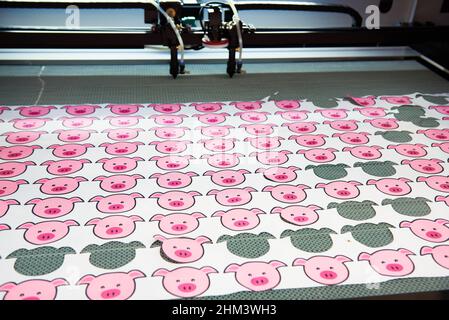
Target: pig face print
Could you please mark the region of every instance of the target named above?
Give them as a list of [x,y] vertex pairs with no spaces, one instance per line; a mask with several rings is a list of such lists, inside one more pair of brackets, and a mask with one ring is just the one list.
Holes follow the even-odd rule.
[[325,285],[334,285],[339,284],[347,280],[349,276],[349,271],[345,264],[345,263],[353,261],[351,259],[345,256],[339,255],[334,257],[324,256],[315,256],[308,259],[298,258],[293,261],[293,266],[302,266],[306,275],[311,279],[316,282]]

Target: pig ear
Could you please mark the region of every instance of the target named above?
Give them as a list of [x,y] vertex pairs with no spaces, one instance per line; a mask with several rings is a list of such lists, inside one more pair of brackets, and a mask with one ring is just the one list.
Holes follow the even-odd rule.
[[350,147],[344,147],[343,150],[344,152],[349,151],[350,151],[354,148]]
[[218,273],[218,271],[212,267],[208,266],[206,266],[199,269],[206,274],[213,273]]
[[36,198],[32,199],[26,202],[25,204],[27,205],[32,204],[36,204],[42,201],[43,200],[39,198]]
[[419,182],[424,182],[428,180],[428,178],[427,177],[419,176],[416,181]]
[[224,273],[237,272],[240,267],[240,265],[234,263],[229,265],[225,268]]
[[146,275],[142,272],[139,270],[132,270],[127,273],[131,278],[131,279],[142,278],[146,277]]
[[162,268],[158,268],[160,269],[155,270],[152,275],[152,277],[159,276],[165,277],[170,271],[166,270],[168,269]]
[[213,217],[221,217],[226,213],[223,211],[217,211],[213,213],[212,216]]
[[89,143],[86,143],[82,145],[86,148],[90,148],[94,147],[94,145]]
[[411,182],[413,181],[407,178],[399,178],[399,181],[404,182]]
[[80,176],[73,178],[74,179],[78,182],[82,182],[89,181],[85,178]]
[[158,178],[163,175],[160,173],[156,173],[152,174],[149,178],[151,179],[154,178]]
[[280,214],[281,213],[283,209],[280,207],[274,207],[271,211],[271,213],[276,213]]
[[256,192],[257,190],[255,188],[249,187],[245,187],[244,190],[248,192]]
[[20,204],[17,200],[13,199],[9,199],[4,201],[9,205],[16,205]]
[[97,218],[92,218],[94,219],[90,219],[85,225],[86,226],[92,225],[96,225],[103,219]]
[[288,154],[292,154],[292,152],[287,150],[281,150],[283,151],[278,151],[281,153],[285,155]]
[[245,128],[250,125],[247,124],[242,124],[237,127],[239,128]]
[[150,145],[157,145],[161,142],[159,141],[153,141],[148,144]]
[[303,189],[310,189],[310,187],[306,185],[300,184],[295,187],[297,187]]
[[145,197],[141,194],[136,192],[132,193],[130,195],[133,199],[138,198],[143,198]]
[[153,238],[158,241],[163,242],[167,240],[168,239],[161,235],[154,235]]
[[425,246],[421,248],[420,253],[421,256],[429,254],[432,254],[433,252],[433,248],[426,246]]
[[165,216],[161,214],[155,214],[157,215],[152,216],[150,220],[151,221],[161,221]]
[[144,161],[144,159],[140,157],[132,157],[133,160],[138,161]]
[[397,250],[399,252],[407,256],[408,255],[416,255],[411,251],[407,249],[401,248]]
[[219,190],[215,189],[211,189],[213,190],[208,191],[206,195],[215,195],[219,193]]
[[257,215],[258,214],[264,214],[266,213],[262,210],[258,208],[254,208],[249,210],[251,211],[251,212]]
[[206,217],[203,213],[197,212],[195,212],[191,214],[191,216],[197,219],[203,218],[207,218]]
[[7,282],[9,283],[2,284],[0,287],[0,291],[8,292],[9,291],[13,289],[17,286],[17,284],[13,282]]
[[205,176],[211,176],[216,172],[209,170],[207,171],[202,175]]
[[254,172],[257,173],[262,173],[266,171],[268,169],[264,168],[259,168]]
[[297,135],[292,135],[288,137],[288,140],[294,140],[300,137]]
[[189,195],[193,197],[196,196],[201,196],[202,194],[196,191],[192,191],[188,192]]
[[194,177],[198,176],[198,174],[194,172],[191,171],[189,172],[184,173],[190,177]]
[[398,147],[394,145],[389,145],[388,144],[387,149],[395,149]]
[[300,154],[305,154],[306,152],[306,150],[300,150],[302,149],[299,150],[295,153]]
[[408,160],[406,159],[402,161],[401,162],[402,165],[406,164],[407,165],[411,163],[411,160]]
[[65,285],[69,285],[69,284],[66,279],[61,278],[57,278],[53,280],[52,279],[51,284],[52,284],[56,287],[62,286]]
[[248,155],[252,157],[254,156],[258,156],[259,153],[257,152],[252,152]]
[[327,148],[327,151],[333,152],[337,152],[338,150],[334,148]]
[[361,252],[363,253],[360,253],[358,257],[358,261],[362,261],[369,260],[371,256],[371,254],[365,252]]
[[415,133],[422,134],[426,132],[426,130],[425,130],[417,130],[417,132]]
[[144,177],[142,175],[138,174],[133,174],[132,177],[134,179],[144,179]]
[[206,159],[211,157],[211,155],[205,154],[204,154],[199,157],[202,159]]
[[68,199],[73,203],[84,202],[83,199],[82,199],[78,197],[73,197]]
[[337,255],[339,256],[335,256],[335,259],[339,262],[345,263],[346,262],[352,262],[353,260],[347,257],[342,255]]
[[41,166],[46,166],[50,165],[56,161],[50,160],[48,160],[46,161],[42,163],[41,162]]
[[24,223],[17,227],[16,229],[28,229],[35,225],[33,222],[27,222],[25,223]]
[[449,223],[449,220],[443,219],[436,219],[435,222],[439,224],[444,225]]
[[87,163],[91,163],[91,161],[87,159],[80,159],[79,161],[84,164]]
[[267,263],[269,264],[275,268],[283,267],[287,266],[286,264],[280,261],[276,260],[273,260]]
[[198,237],[194,239],[197,243],[201,244],[206,243],[212,243],[212,240],[209,238],[205,236],[198,236]]
[[301,170],[299,167],[295,166],[289,166],[287,169],[294,171]]
[[410,228],[411,226],[411,222],[407,221],[402,221],[399,226],[402,228]]
[[334,137],[341,137],[342,135],[342,133],[335,133],[331,136]]
[[324,188],[328,185],[323,183],[319,183],[315,185],[315,188]]
[[93,181],[102,181],[107,178],[105,177],[107,176],[99,176],[95,178],[94,177]]
[[303,266],[307,263],[307,259],[302,258],[298,258],[294,260],[292,265],[295,266]]
[[349,181],[350,184],[354,186],[359,186],[363,184],[357,181]]
[[90,202],[98,202],[102,200],[103,199],[105,198],[102,196],[96,196],[92,197],[89,201]]
[[158,156],[153,156],[148,160],[152,161],[156,161],[160,159],[162,157]]
[[64,224],[69,227],[72,226],[79,226],[78,222],[74,220],[68,220],[64,221]]
[[433,158],[429,160],[433,161],[431,162],[437,163],[441,163],[445,162],[439,159]]
[[96,277],[93,275],[89,275],[91,274],[87,275],[86,275],[81,278],[77,283],[77,285],[88,284],[90,284]]
[[262,191],[263,192],[267,191],[270,192],[272,191],[274,187],[272,186],[267,186],[263,188]]
[[308,208],[315,211],[318,210],[323,210],[323,208],[319,206],[315,205],[308,205],[307,208]]
[[48,181],[50,179],[45,178],[41,178],[43,179],[40,179],[34,182],[34,184],[42,184]]
[[369,185],[375,185],[377,182],[377,180],[371,179],[369,180],[368,180],[366,184]]
[[102,143],[98,146],[103,147],[107,147],[111,145],[111,143],[105,142],[106,143]]

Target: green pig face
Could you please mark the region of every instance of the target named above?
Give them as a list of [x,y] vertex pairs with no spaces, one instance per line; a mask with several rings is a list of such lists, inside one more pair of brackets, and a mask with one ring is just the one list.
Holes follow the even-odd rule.
[[376,134],[374,135],[381,135],[384,139],[388,141],[400,143],[404,143],[412,141],[412,137],[411,136],[412,132],[406,131],[378,131],[374,133]]
[[393,235],[389,228],[393,228],[395,227],[387,223],[382,222],[378,224],[369,223],[365,223],[359,224],[355,226],[345,225],[341,230],[342,234],[349,232],[351,232],[353,238],[360,243],[364,245],[372,248],[376,248],[385,246],[391,243],[394,239]]
[[135,250],[141,248],[146,248],[142,243],[138,241],[134,241],[129,243],[124,243],[116,241],[111,241],[101,245],[93,244],[86,246],[80,253],[90,253],[89,262],[93,265],[99,268],[106,269],[115,269],[123,266],[129,263],[135,258],[136,254]]
[[350,168],[351,167],[345,164],[322,164],[317,166],[311,165],[306,166],[305,170],[308,170],[313,169],[315,175],[323,179],[330,180],[335,180],[340,179],[346,176],[347,176],[348,172],[347,173],[346,168]]
[[439,126],[441,124],[436,120],[439,120],[435,118],[430,117],[428,118],[417,118],[411,121],[414,125],[421,127],[428,128],[435,128]]
[[76,251],[70,247],[66,247],[56,248],[48,246],[45,246],[29,250],[24,248],[16,250],[7,256],[6,259],[16,258],[14,269],[20,274],[28,276],[39,276],[48,274],[60,268],[64,262],[65,254],[76,254]]
[[373,176],[380,177],[387,177],[396,174],[396,170],[393,165],[397,165],[396,163],[389,161],[383,161],[385,162],[377,161],[372,161],[370,162],[356,162],[353,167],[360,167],[366,173]]
[[431,202],[430,200],[422,197],[413,198],[405,197],[394,199],[386,199],[382,201],[382,205],[391,205],[392,207],[397,213],[408,216],[419,217],[425,216],[431,213],[431,209],[427,203],[427,202]]
[[293,246],[303,251],[307,252],[316,253],[323,252],[328,250],[332,247],[333,243],[332,239],[329,234],[336,234],[336,232],[328,228],[315,229],[311,228],[304,228],[295,231],[291,230],[286,230],[281,234],[281,238],[290,237],[290,240]]
[[416,117],[424,116],[426,114],[426,110],[422,107],[417,105],[403,105],[401,106],[396,106],[391,108],[391,110],[396,111],[398,115],[404,115],[404,116],[408,115]]
[[334,98],[313,98],[312,101],[314,105],[320,108],[333,108],[338,107],[338,100]]
[[417,94],[416,96],[417,98],[421,97],[427,101],[433,104],[440,105],[444,105],[448,103],[448,97],[440,96],[427,95]]
[[269,233],[263,232],[259,234],[245,233],[240,233],[234,236],[227,235],[223,235],[218,238],[217,243],[225,241],[229,251],[234,254],[241,257],[250,259],[260,257],[269,252],[270,246],[268,239],[275,239],[275,237]]
[[341,203],[332,202],[328,205],[327,209],[331,209],[336,208],[339,215],[347,219],[360,221],[361,220],[366,220],[372,218],[376,215],[376,210],[372,207],[377,205],[374,201],[365,200],[360,202],[356,201],[348,201]]

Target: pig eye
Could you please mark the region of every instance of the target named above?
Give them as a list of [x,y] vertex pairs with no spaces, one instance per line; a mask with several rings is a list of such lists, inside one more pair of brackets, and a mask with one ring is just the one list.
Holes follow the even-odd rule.
[[53,229],[50,231],[55,232],[56,232],[56,229]]
[[191,282],[195,282],[195,279],[193,278],[192,277]]
[[124,201],[120,201],[121,205],[122,204],[126,203]]
[[381,261],[382,265],[383,264],[387,263],[385,261]]
[[320,270],[320,267],[316,267],[316,270]]
[[38,230],[38,233],[42,233],[42,230]]
[[232,221],[235,221],[235,218],[232,218]]
[[111,225],[106,225],[105,227],[107,228]]
[[188,222],[186,221],[181,222],[185,224]]
[[18,296],[22,297],[25,296],[25,295],[26,294],[22,293]]
[[329,269],[333,270],[335,268],[331,266]]
[[170,221],[170,224],[174,224],[173,220],[171,223]]
[[186,247],[187,251],[188,250],[192,249],[190,247]]
[[424,227],[423,229],[422,227],[421,231],[425,231]]
[[431,228],[435,231],[438,229],[435,228]]
[[252,274],[250,273],[247,275],[250,277],[252,277]]
[[177,246],[173,246],[173,249],[177,249]]
[[176,282],[179,283],[180,281],[180,279],[176,279]]
[[99,288],[104,289],[105,289],[105,286],[102,286]]
[[116,286],[116,287],[120,287],[121,285],[119,282]]
[[108,202],[108,205],[111,205],[112,203],[113,202]]
[[398,262],[398,259],[394,259],[394,262]]

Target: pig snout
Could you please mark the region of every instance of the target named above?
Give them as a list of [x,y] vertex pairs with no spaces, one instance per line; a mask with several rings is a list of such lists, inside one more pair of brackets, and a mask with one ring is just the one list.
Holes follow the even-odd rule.
[[183,258],[186,258],[191,257],[192,253],[190,251],[186,250],[177,250],[174,252],[176,256]]
[[184,202],[179,200],[174,200],[176,201],[170,201],[169,204],[170,206],[175,207],[179,207],[184,206]]
[[187,228],[188,227],[184,224],[176,224],[172,226],[171,225],[171,229],[175,231],[185,231]]
[[333,279],[337,278],[337,274],[333,271],[329,270],[325,270],[327,271],[322,271],[320,274],[320,276],[324,279]]
[[245,220],[238,220],[234,222],[234,226],[239,227],[245,227],[249,225],[249,222]]
[[183,183],[180,181],[170,181],[169,180],[168,185],[173,187],[181,185]]
[[432,239],[438,239],[442,237],[442,234],[436,231],[428,231],[427,233],[426,231],[426,236]]
[[48,208],[44,210],[44,213],[49,215],[53,215],[58,214],[62,211],[58,208]]
[[268,284],[269,281],[267,277],[266,277],[260,276],[262,277],[256,277],[251,279],[251,284],[255,286],[260,286]]
[[112,204],[108,206],[108,209],[113,211],[120,210],[124,209],[124,206],[121,204]]
[[399,272],[403,270],[403,266],[401,264],[393,263],[391,264],[389,264],[386,266],[387,270],[394,272]]
[[52,233],[42,233],[37,236],[37,239],[41,241],[47,241],[52,239],[56,236]]
[[283,197],[284,199],[289,200],[293,200],[297,199],[297,196],[293,194],[284,194]]
[[114,235],[119,234],[123,232],[123,229],[120,227],[111,227],[106,230],[106,234],[110,235]]
[[106,290],[101,293],[101,297],[104,299],[112,299],[120,295],[121,291],[118,289],[108,289],[110,290]]
[[183,283],[178,286],[178,289],[179,291],[187,293],[192,292],[196,290],[196,285],[192,283]]

